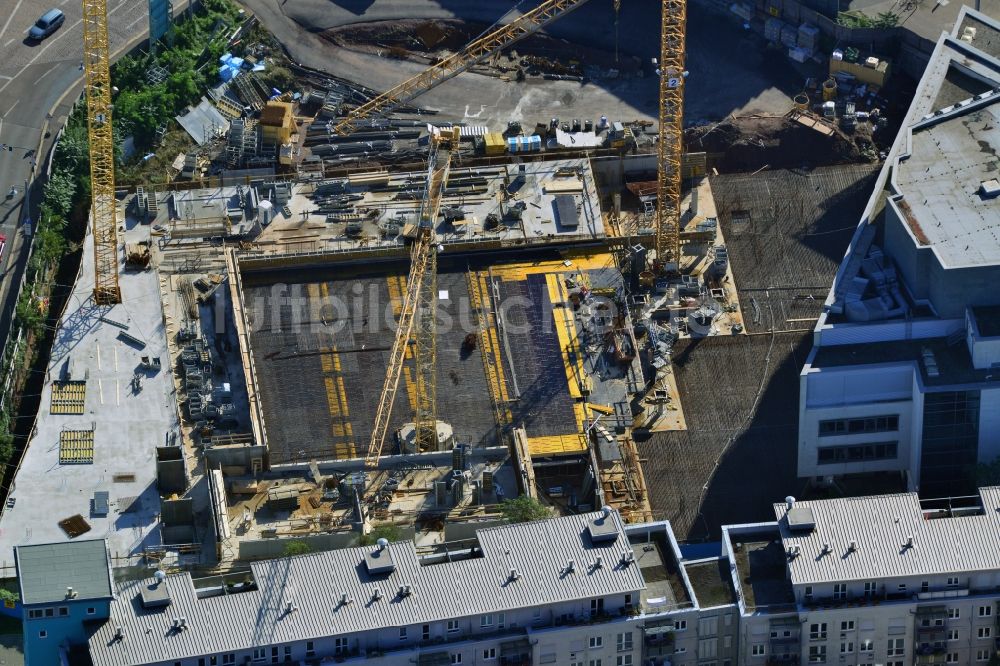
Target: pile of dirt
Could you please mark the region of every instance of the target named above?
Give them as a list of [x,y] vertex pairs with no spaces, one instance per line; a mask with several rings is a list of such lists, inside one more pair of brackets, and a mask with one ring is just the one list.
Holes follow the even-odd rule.
[[847,134],[838,129],[829,136],[794,122],[787,117],[751,117],[729,118],[721,123],[689,129],[685,134],[685,150],[692,152],[708,152],[712,166],[725,173],[751,172],[764,167],[775,169],[825,166],[850,163],[866,163],[878,160],[868,132],[863,131]]
[[[321,33],[322,37],[333,44],[351,50],[368,53],[376,53],[382,56],[431,62],[460,50],[494,27],[487,24],[457,20],[437,20],[433,21],[414,19],[357,23],[331,29]],[[526,70],[529,75],[550,73],[583,76],[585,67],[615,69],[624,74],[640,71],[642,65],[639,58],[623,55],[616,64],[613,54],[555,38],[543,33],[537,33],[522,40],[498,57],[492,59],[492,67],[501,73],[519,68]]]

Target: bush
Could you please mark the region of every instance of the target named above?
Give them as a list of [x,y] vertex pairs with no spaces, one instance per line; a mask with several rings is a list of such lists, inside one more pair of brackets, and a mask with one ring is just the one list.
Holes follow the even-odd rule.
[[537,500],[526,495],[523,495],[513,499],[505,499],[501,504],[501,511],[505,520],[509,523],[517,523],[534,521],[552,517],[552,513],[550,509]]
[[313,551],[312,547],[307,543],[300,540],[291,541],[285,545],[284,552],[284,556],[291,556],[307,554]]
[[374,545],[380,538],[384,538],[391,542],[399,541],[401,537],[398,527],[392,524],[385,524],[374,527],[370,533],[362,535],[359,540],[359,544],[363,546]]

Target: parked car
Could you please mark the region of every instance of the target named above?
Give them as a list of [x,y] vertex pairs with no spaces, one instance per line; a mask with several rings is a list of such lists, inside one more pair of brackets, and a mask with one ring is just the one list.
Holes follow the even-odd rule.
[[4,234],[0,234],[0,258],[2,258],[6,243],[6,237]]
[[29,38],[36,41],[41,41],[56,31],[65,22],[65,15],[60,9],[51,9],[40,17],[30,29],[28,33]]

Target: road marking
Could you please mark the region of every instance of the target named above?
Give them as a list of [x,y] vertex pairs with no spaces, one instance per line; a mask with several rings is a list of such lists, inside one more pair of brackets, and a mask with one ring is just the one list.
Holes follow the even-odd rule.
[[8,41],[4,43],[4,47],[6,48],[8,46],[16,40],[16,38],[12,38],[8,40]]
[[0,28],[0,36],[2,36],[6,31],[12,19],[21,5],[24,0],[18,0],[13,10],[8,17],[2,28]]
[[40,83],[43,78],[49,74],[55,69],[58,67],[58,64],[55,64],[50,68],[37,79],[35,83],[37,84]]
[[20,100],[20,98],[18,98],[7,110],[3,115],[4,118],[16,107]]
[[130,30],[135,24],[147,18],[146,16],[140,16],[125,27],[126,31]]

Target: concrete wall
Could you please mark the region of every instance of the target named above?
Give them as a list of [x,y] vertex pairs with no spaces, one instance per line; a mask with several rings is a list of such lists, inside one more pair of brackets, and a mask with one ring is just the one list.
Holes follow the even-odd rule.
[[477,530],[504,525],[505,521],[500,518],[495,520],[489,520],[459,523],[446,523],[444,530],[445,535],[444,539],[448,542],[474,538]]
[[978,463],[989,463],[1000,456],[1000,387],[980,390],[980,413]]
[[[321,534],[292,538],[277,538],[271,539],[245,540],[239,541],[239,559],[244,560],[268,559],[284,556],[286,546],[293,541],[304,543],[313,551],[322,551],[358,546],[359,533],[352,531],[327,534]],[[415,535],[414,527],[401,525],[396,527],[400,540],[412,540]]]
[[224,466],[239,466],[248,471],[251,469],[251,461],[256,458],[263,459],[266,452],[266,447],[259,445],[251,445],[247,446],[224,446],[208,448],[205,452],[206,463],[211,467]]

